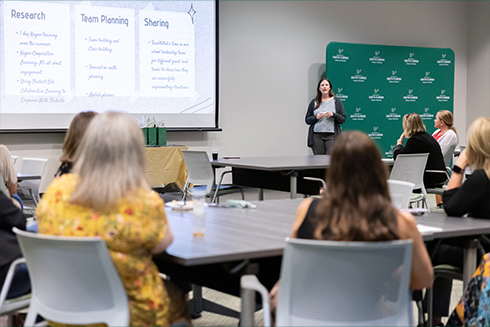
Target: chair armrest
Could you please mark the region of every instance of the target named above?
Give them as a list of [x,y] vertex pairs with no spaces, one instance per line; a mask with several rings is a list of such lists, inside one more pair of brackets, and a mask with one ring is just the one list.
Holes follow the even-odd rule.
[[[245,275],[241,277],[242,308],[240,318],[241,325],[252,325],[248,323],[253,321],[253,308],[248,307],[249,305],[247,299],[244,299],[243,296],[246,290],[257,291],[261,295],[264,317],[264,326],[267,327],[271,326],[271,318],[269,298],[269,294],[266,288],[260,283],[255,275]],[[252,317],[243,317],[246,312],[252,313]],[[255,296],[251,296],[248,300],[252,299],[255,303]]]
[[303,179],[308,180],[314,181],[318,181],[318,182],[322,183],[323,188],[326,190],[326,183],[323,179],[314,177],[303,177]]
[[233,173],[233,171],[231,170],[227,171],[225,171],[221,174],[220,179],[218,185],[217,185],[211,201],[211,203],[215,203],[216,198],[219,190],[221,186],[224,175],[229,173]]
[[448,181],[450,178],[450,177],[447,171],[445,170],[425,170],[425,172],[432,173],[438,173],[445,174]]
[[0,310],[9,292],[9,291],[11,283],[13,279],[16,267],[20,264],[26,262],[25,258],[18,258],[12,262],[8,270],[8,272],[3,285],[2,288],[0,295]]

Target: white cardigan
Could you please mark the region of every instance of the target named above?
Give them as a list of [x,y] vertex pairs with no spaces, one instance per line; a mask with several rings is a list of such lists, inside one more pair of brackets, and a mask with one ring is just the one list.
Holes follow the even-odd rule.
[[[457,146],[458,142],[458,139],[456,133],[452,130],[450,129],[439,138],[438,141],[439,145],[440,145],[443,156],[444,157],[452,145]],[[438,129],[431,135],[435,136],[440,130]]]

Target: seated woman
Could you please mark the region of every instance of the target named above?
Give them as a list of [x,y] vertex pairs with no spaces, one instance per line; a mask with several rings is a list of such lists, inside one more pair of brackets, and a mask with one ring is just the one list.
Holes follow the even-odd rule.
[[22,204],[20,199],[18,196],[14,197],[16,195],[18,186],[17,175],[14,167],[12,163],[11,155],[8,149],[4,144],[0,144],[0,174],[2,175],[4,182],[9,194],[9,198],[11,198],[13,202],[18,208],[22,209]]
[[[13,261],[22,257],[22,254],[15,234],[13,233],[12,228],[16,227],[22,230],[26,230],[26,220],[21,210],[13,203],[16,201],[9,198],[0,190],[0,278],[0,291],[2,288],[10,266]],[[27,264],[23,263],[17,266],[7,297],[7,299],[13,298],[30,293],[31,288],[29,276],[26,265]]]
[[55,176],[56,177],[62,176],[64,174],[70,173],[73,167],[75,153],[88,126],[97,113],[92,111],[87,111],[85,112],[81,112],[75,116],[71,122],[63,143],[63,152],[60,158],[61,164],[56,173]]
[[446,326],[488,326],[490,319],[490,310],[488,310],[488,304],[490,301],[490,285],[489,281],[490,277],[490,254],[486,253],[481,262],[467,286],[462,297],[449,317]]
[[446,110],[440,110],[436,115],[434,122],[434,126],[438,129],[431,135],[436,139],[440,146],[442,152],[444,158],[452,146],[457,146],[458,142],[458,138],[456,130],[453,124],[453,115],[450,111]]
[[44,195],[37,208],[37,218],[39,222],[39,233],[44,234],[71,236],[98,236],[104,239],[128,296],[131,326],[169,326],[169,297],[166,289],[158,274],[158,270],[152,260],[152,255],[165,251],[172,241],[173,236],[166,219],[163,202],[157,194],[151,190],[145,175],[144,139],[141,130],[129,115],[116,112],[107,112],[96,116],[90,124],[75,155],[75,163],[72,174],[66,174],[54,180]]
[[[453,167],[453,172],[445,192],[443,194],[444,209],[448,216],[462,216],[466,214],[471,217],[483,219],[490,219],[490,119],[481,117],[474,121],[467,131],[467,149],[461,153]],[[438,278],[434,284],[434,299],[433,306],[434,314],[433,325],[440,323],[442,317],[448,315],[452,282],[446,279]],[[448,264],[463,268],[463,246],[453,242],[448,242],[438,245],[433,260],[433,265]],[[473,169],[472,175],[468,175],[467,179],[463,184],[463,173],[468,166]]]
[[[416,112],[403,116],[403,132],[397,141],[397,145],[393,149],[393,158],[396,159],[399,154],[406,154],[429,153],[428,159],[426,165],[425,170],[434,170],[445,171],[446,169],[442,155],[441,148],[437,142],[432,136],[428,134],[420,116]],[[426,173],[424,175],[424,184],[425,188],[441,187],[446,180],[446,175],[442,173]],[[406,145],[403,147],[403,142],[404,138],[408,138]]]
[[[468,130],[467,141],[467,148],[461,153],[453,167],[452,175],[445,192],[443,193],[444,209],[449,216],[461,216],[465,214],[477,218],[490,219],[490,119],[481,117],[476,120],[472,124]],[[468,176],[464,184],[462,183],[464,171],[468,167],[473,169],[472,174]]]
[[[327,188],[326,195],[321,199],[305,199],[298,208],[290,237],[297,238],[344,241],[387,241],[401,239],[413,239],[413,244],[410,288],[416,290],[426,288],[432,285],[433,274],[432,265],[427,251],[417,227],[415,218],[409,213],[400,211],[392,206],[388,187],[386,167],[382,161],[379,151],[374,143],[366,134],[356,131],[351,132],[343,132],[334,143],[331,154],[331,164],[326,177]],[[271,292],[273,305],[278,288],[277,285]]]

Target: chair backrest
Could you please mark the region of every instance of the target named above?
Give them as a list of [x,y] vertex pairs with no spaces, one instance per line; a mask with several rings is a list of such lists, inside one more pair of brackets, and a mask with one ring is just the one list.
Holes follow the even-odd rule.
[[422,189],[422,191],[426,196],[425,186],[424,188],[423,178],[427,161],[429,154],[427,153],[420,154],[402,154],[398,155],[396,159],[392,170],[389,179],[409,182],[414,184],[414,189]]
[[279,326],[411,326],[412,316],[409,285],[410,280],[412,240],[401,240],[386,242],[346,242],[288,239],[283,258],[276,321]]
[[25,325],[33,326],[37,313],[48,320],[64,324],[82,324],[105,323],[109,326],[129,326],[128,300],[124,289],[105,244],[103,240],[93,237],[60,237],[30,233],[14,228],[15,232],[28,267],[31,281],[32,293],[31,303]]
[[388,180],[389,189],[390,193],[391,201],[394,206],[399,209],[404,209],[408,208],[414,184],[409,182],[393,180]]
[[43,173],[48,159],[36,158],[23,158],[21,163],[21,167],[18,173],[25,174],[38,175],[42,176]]
[[4,192],[7,197],[10,197],[10,194],[6,187],[4,179],[1,173],[0,174],[0,191]]
[[11,155],[11,160],[13,165],[15,165],[16,161],[18,158],[19,157],[15,155]]
[[453,144],[455,145],[451,145],[446,153],[446,154],[443,159],[446,167],[451,167],[451,161],[453,158],[454,152],[457,144]]
[[188,174],[186,184],[191,183],[197,185],[206,185],[206,194],[211,194],[213,189],[214,181],[214,174],[213,169],[211,165],[209,157],[205,151],[201,151],[181,150],[187,169]]
[[31,189],[33,194],[36,198],[35,201],[39,202],[39,189],[41,182],[43,178],[43,175],[48,159],[36,158],[23,158],[21,163],[21,167],[19,171],[20,174],[37,175],[41,176],[41,179],[35,180],[25,180],[19,183],[19,187],[22,189]]

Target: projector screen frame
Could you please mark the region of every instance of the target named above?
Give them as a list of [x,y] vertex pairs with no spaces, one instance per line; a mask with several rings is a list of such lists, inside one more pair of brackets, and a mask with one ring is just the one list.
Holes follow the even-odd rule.
[[[219,126],[219,0],[213,0],[215,13],[215,106],[214,127],[167,127],[167,132],[220,132],[223,130]],[[63,128],[13,128],[0,128],[0,135],[3,134],[57,134],[66,133],[69,127]],[[0,120],[1,118],[1,109],[0,107]],[[73,117],[77,114],[75,113]]]

